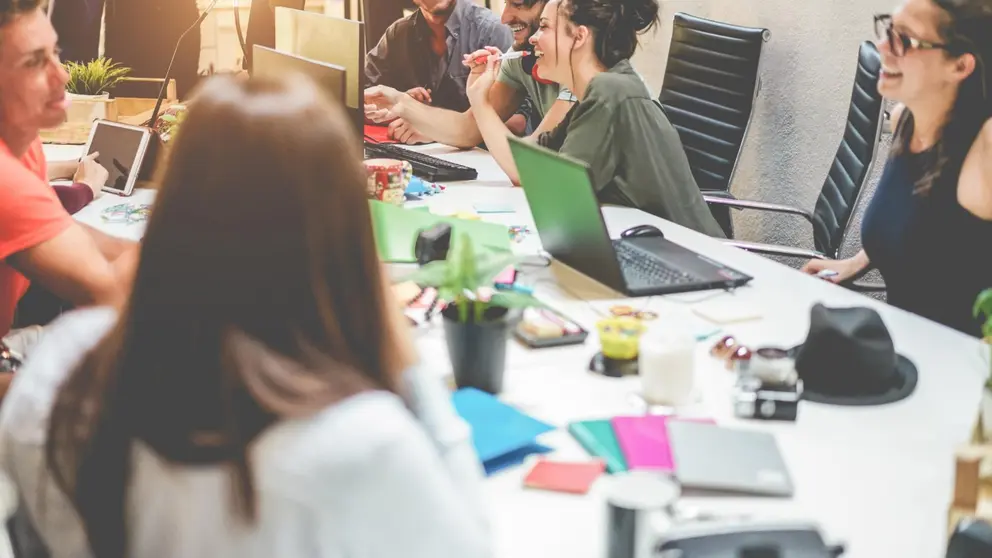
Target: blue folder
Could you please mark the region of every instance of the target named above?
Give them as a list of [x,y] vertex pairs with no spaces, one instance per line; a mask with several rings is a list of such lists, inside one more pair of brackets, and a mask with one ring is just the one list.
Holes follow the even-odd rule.
[[536,438],[540,435],[556,429],[552,425],[539,421],[500,401],[494,396],[473,388],[463,388],[453,393],[453,403],[457,412],[471,426],[474,447],[488,475],[511,466],[522,463],[527,456],[537,453],[546,453],[553,449],[536,443]]

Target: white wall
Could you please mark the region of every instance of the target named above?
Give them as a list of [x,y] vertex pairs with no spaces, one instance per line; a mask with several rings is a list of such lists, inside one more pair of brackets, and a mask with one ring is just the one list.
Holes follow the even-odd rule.
[[[782,203],[812,209],[842,135],[852,88],[859,44],[873,37],[873,14],[890,11],[899,0],[662,0],[661,28],[645,37],[633,62],[657,93],[661,88],[672,29],[673,15],[679,11],[724,22],[769,28],[771,37],[764,47],[760,71],[762,89],[757,101],[752,122],[731,190],[739,197]],[[752,212],[735,212],[736,237],[746,240],[781,243],[812,249],[812,231],[802,218],[764,215]],[[880,149],[878,169],[886,152]]]
[[[205,73],[212,67],[217,73],[241,70],[243,54],[237,37],[234,14],[234,0],[219,0],[217,5],[204,21],[201,27],[201,53],[199,67],[200,73]],[[306,0],[305,9],[313,11],[330,13],[336,15],[343,15],[342,0]],[[252,0],[238,0],[243,35],[247,31],[250,7]],[[207,7],[213,0],[196,0],[201,11]],[[268,0],[256,0],[264,2]]]

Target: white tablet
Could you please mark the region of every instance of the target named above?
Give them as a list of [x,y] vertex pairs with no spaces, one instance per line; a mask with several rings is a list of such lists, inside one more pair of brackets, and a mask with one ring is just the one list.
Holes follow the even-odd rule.
[[140,172],[151,137],[152,131],[148,128],[135,126],[104,120],[97,120],[92,127],[85,154],[100,153],[95,162],[100,164],[108,171],[109,175],[103,190],[126,197],[131,194]]

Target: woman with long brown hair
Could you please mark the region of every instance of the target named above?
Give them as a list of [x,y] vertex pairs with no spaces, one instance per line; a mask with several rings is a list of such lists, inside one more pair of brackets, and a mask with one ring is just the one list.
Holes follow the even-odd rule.
[[196,97],[170,157],[144,240],[137,276],[128,304],[120,315],[106,308],[74,312],[53,325],[35,354],[20,371],[0,413],[0,465],[18,486],[23,503],[19,518],[34,529],[52,556],[223,558],[369,556],[488,556],[487,533],[476,500],[481,471],[465,424],[458,419],[439,379],[420,372],[399,310],[377,258],[365,192],[358,140],[341,108],[328,102],[308,80],[275,82],[213,78]]
[[982,290],[992,286],[992,264],[983,250],[992,240],[992,72],[992,0],[904,0],[893,13],[874,17],[883,67],[877,90],[886,98],[900,103],[891,114],[896,127],[892,150],[862,224],[862,250],[848,260],[810,260],[803,269],[812,274],[831,272],[828,280],[840,283],[855,280],[873,268],[879,271],[885,280],[888,303],[973,336],[981,336],[980,322],[972,315],[973,303]]

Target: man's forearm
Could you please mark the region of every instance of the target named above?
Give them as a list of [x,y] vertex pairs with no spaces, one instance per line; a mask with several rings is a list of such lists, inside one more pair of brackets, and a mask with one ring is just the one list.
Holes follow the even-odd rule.
[[508,136],[512,134],[500,116],[492,106],[486,105],[473,108],[475,120],[488,150],[504,172],[514,184],[519,184],[517,169],[510,150]]
[[84,229],[90,234],[97,246],[100,252],[108,262],[114,263],[119,257],[130,249],[136,247],[138,243],[109,235],[88,225],[83,224]]
[[112,269],[119,289],[120,297],[117,302],[120,303],[128,299],[130,295],[136,275],[140,256],[140,246],[134,243],[130,248],[125,250],[117,259],[112,262]]
[[462,113],[430,106],[419,102],[410,97],[397,104],[394,110],[396,116],[402,118],[421,134],[433,141],[455,147],[468,149],[476,146],[483,140],[471,111]]

